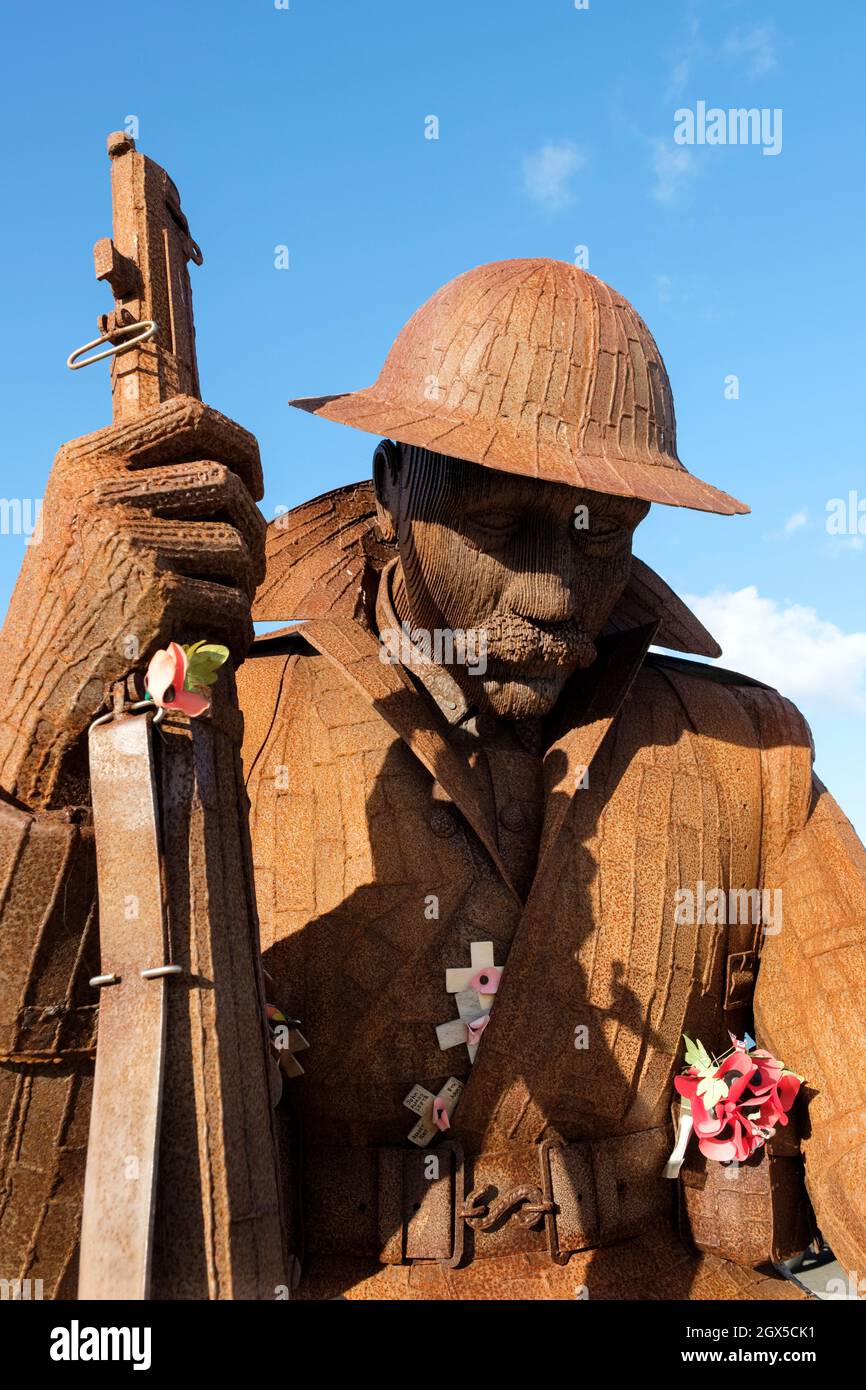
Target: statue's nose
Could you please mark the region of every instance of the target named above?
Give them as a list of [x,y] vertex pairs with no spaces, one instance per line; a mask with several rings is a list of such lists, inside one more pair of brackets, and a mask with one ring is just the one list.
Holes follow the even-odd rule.
[[523,570],[515,574],[504,595],[505,606],[518,615],[528,620],[543,623],[565,622],[577,616],[579,605],[577,592],[567,576],[553,569]]

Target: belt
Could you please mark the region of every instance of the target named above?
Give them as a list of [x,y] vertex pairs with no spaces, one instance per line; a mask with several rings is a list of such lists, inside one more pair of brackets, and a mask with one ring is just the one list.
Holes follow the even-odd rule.
[[450,1140],[428,1150],[386,1146],[366,1149],[314,1147],[308,1150],[305,1183],[306,1246],[308,1254],[371,1256],[388,1265],[432,1261],[451,1267],[477,1259],[520,1253],[543,1254],[563,1265],[571,1254],[635,1236],[658,1215],[672,1214],[674,1185],[661,1176],[671,1143],[668,1125],[625,1136],[569,1143],[555,1139],[471,1156],[458,1143]]

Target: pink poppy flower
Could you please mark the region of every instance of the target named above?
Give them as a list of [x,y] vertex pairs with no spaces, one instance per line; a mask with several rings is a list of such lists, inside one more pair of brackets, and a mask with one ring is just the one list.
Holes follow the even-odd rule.
[[765,1050],[761,1049],[754,1049],[748,1055],[757,1068],[750,1081],[750,1089],[755,1096],[764,1096],[776,1088],[783,1073],[784,1068],[779,1061]]
[[777,1084],[766,1097],[761,1098],[761,1103],[757,1121],[758,1125],[774,1128],[779,1124],[788,1125],[788,1115],[801,1086],[801,1079],[792,1073],[788,1072],[781,1075]]
[[444,1102],[441,1098],[435,1097],[432,1108],[433,1122],[440,1131],[445,1132],[450,1129],[450,1120],[446,1106]]
[[203,695],[183,688],[189,663],[185,650],[173,640],[168,649],[157,651],[150,662],[145,678],[145,687],[151,698],[160,708],[179,710],[191,717],[200,716],[209,706],[211,700]]

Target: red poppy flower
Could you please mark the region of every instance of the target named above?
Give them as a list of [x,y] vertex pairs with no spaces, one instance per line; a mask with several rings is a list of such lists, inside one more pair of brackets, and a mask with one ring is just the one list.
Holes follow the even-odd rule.
[[[787,1115],[800,1088],[801,1079],[786,1070],[772,1054],[760,1049],[747,1052],[743,1044],[734,1039],[734,1050],[714,1068],[710,1065],[691,1065],[684,1074],[675,1078],[675,1090],[690,1101],[694,1128],[701,1152],[708,1158],[723,1162],[744,1161],[774,1133],[777,1124],[788,1124]],[[701,1049],[705,1061],[709,1062],[707,1054]]]

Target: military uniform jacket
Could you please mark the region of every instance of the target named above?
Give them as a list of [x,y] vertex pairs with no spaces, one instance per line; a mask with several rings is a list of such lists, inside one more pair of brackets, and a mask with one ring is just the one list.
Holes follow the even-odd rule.
[[[752,1025],[752,992],[758,1040],[807,1078],[811,1127],[806,1173],[824,1233],[844,1260],[863,1250],[861,1103],[835,1078],[825,1050],[826,1030],[850,1019],[850,991],[862,992],[864,852],[843,816],[813,777],[811,740],[804,720],[786,699],[746,678],[646,652],[650,642],[688,624],[681,603],[645,570],[619,608],[591,675],[566,687],[534,757],[484,728],[401,667],[382,661],[369,596],[369,516],[332,493],[272,540],[271,567],[258,617],[310,615],[301,631],[265,640],[241,673],[252,838],[264,964],[274,1004],[299,1019],[311,1045],[290,1100],[303,1129],[306,1248],[310,1256],[357,1262],[328,1289],[370,1288],[376,1263],[406,1265],[406,1237],[394,1255],[394,1231],[366,1229],[382,1206],[383,1154],[405,1149],[413,1118],[402,1102],[415,1084],[436,1093],[450,1076],[466,1084],[448,1135],[499,1189],[531,1180],[532,1155],[544,1141],[576,1146],[574,1164],[588,1164],[598,1245],[630,1235],[662,1214],[675,1186],[659,1178],[671,1140],[672,1080],[681,1066],[684,1031],[721,1052],[728,1030]],[[468,965],[472,942],[490,941],[505,972],[473,1067],[465,1047],[440,1050],[435,1026],[456,1015],[445,969]],[[523,1278],[531,1262],[549,1261],[550,1241],[511,1237],[507,1220],[485,1248],[475,1225],[475,1261],[505,1260],[499,1282]],[[384,1296],[410,1296],[417,1270]],[[763,917],[742,910],[763,891]],[[461,1292],[438,1273],[438,1296]],[[559,1253],[582,1248],[565,1230]]]

